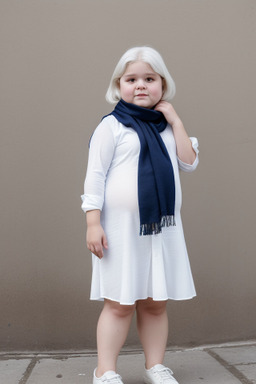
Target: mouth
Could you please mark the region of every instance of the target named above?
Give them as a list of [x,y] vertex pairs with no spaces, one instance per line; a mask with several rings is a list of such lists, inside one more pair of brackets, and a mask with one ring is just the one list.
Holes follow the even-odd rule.
[[149,95],[146,94],[140,93],[142,94],[137,94],[136,97],[145,97]]

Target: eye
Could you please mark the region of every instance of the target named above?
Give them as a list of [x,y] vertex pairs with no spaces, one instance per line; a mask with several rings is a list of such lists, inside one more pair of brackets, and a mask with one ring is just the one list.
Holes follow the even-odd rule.
[[129,78],[127,81],[130,83],[134,83],[135,79],[133,78]]
[[148,82],[153,82],[155,80],[151,77],[147,77],[146,80]]

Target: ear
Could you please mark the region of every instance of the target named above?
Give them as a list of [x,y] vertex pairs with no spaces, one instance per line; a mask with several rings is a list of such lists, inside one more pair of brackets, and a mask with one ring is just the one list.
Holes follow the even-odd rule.
[[162,96],[163,96],[166,90],[166,82],[164,78],[162,78],[162,93],[163,91]]

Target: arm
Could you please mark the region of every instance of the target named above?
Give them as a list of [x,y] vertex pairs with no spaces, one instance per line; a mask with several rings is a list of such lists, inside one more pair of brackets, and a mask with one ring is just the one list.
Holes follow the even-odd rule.
[[99,210],[92,210],[86,212],[87,230],[86,240],[87,242],[87,248],[100,259],[103,257],[103,248],[107,249],[108,247],[106,236],[102,227],[100,223],[100,217],[101,211]]
[[196,154],[192,146],[191,140],[188,136],[181,120],[171,104],[165,101],[161,101],[156,105],[155,109],[163,113],[167,121],[172,127],[175,140],[177,148],[177,154],[180,160],[185,163],[192,165],[196,158]]
[[86,236],[88,249],[98,257],[103,258],[103,248],[107,249],[107,242],[105,234],[100,222],[101,211],[104,203],[105,183],[108,171],[111,164],[114,153],[116,142],[113,132],[111,120],[104,119],[96,129],[91,139],[90,146],[87,172],[84,185],[84,195],[81,196],[83,202],[81,208],[86,213],[87,227],[87,234]]

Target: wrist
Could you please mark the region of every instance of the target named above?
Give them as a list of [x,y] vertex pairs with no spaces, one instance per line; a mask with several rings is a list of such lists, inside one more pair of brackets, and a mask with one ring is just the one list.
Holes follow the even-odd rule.
[[87,227],[96,227],[101,225],[100,222],[100,217],[101,211],[99,210],[93,210],[91,211],[87,211],[86,216]]
[[96,229],[100,227],[101,227],[101,223],[99,222],[95,222],[87,221],[87,229],[91,229],[94,230],[92,229]]
[[177,116],[177,118],[175,118],[175,121],[174,119],[171,125],[174,129],[180,129],[178,128],[183,127],[183,124],[180,118]]

